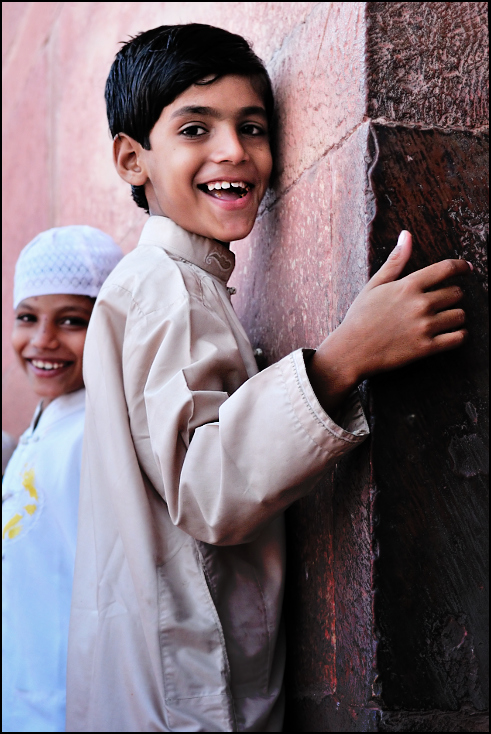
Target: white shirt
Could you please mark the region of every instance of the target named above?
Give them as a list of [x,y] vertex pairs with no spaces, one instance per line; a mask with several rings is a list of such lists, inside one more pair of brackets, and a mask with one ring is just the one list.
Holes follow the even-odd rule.
[[65,730],[66,665],[68,629],[75,553],[82,444],[85,412],[85,389],[59,397],[50,403],[41,414],[41,403],[36,410],[31,425],[23,435],[8,465],[3,482],[2,531],[2,732],[45,732]]

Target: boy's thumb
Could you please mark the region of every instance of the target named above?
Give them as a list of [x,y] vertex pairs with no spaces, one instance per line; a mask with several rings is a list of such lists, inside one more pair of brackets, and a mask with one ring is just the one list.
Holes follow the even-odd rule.
[[411,255],[412,247],[412,236],[407,230],[402,230],[399,236],[397,244],[384,264],[372,278],[370,282],[370,286],[376,286],[396,280],[403,270]]

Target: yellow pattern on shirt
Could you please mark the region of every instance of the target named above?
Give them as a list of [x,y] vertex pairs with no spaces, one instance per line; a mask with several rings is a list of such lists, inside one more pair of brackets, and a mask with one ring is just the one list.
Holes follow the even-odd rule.
[[[35,470],[33,468],[25,470],[22,474],[22,485],[27,492],[29,496],[33,501],[21,507],[27,515],[14,510],[14,514],[5,524],[3,528],[2,535],[3,541],[7,538],[11,540],[17,537],[25,527],[21,523],[22,519],[29,520],[28,516],[32,517],[38,508],[38,504],[39,496],[35,486]],[[21,508],[17,505],[19,511]]]
[[34,469],[28,469],[23,474],[22,484],[32,498],[36,500],[38,499],[38,494],[36,489],[34,485],[34,480],[35,476]]
[[19,514],[15,514],[6,524],[3,530],[2,539],[5,539],[5,535],[7,534],[9,539],[12,539],[18,535],[21,531],[22,527],[19,523],[23,516]]

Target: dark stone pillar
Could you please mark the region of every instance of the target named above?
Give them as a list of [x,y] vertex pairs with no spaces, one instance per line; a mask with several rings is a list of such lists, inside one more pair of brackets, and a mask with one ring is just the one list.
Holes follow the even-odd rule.
[[[337,223],[332,235],[330,326],[334,329],[359,289],[363,258],[368,256],[371,275],[382,265],[403,227],[414,234],[414,250],[407,273],[447,257],[468,259],[475,266],[472,276],[458,283],[464,288],[469,338],[462,348],[375,378],[362,389],[372,429],[371,441],[339,464],[329,480],[287,512],[289,555],[286,616],[289,651],[287,670],[287,731],[487,731],[488,651],[487,602],[488,353],[487,280],[488,93],[486,3],[367,2],[367,112],[369,135],[358,134],[358,155],[346,160],[359,166],[352,183],[330,201]],[[363,197],[366,233],[340,210],[351,207],[352,220],[358,221],[353,200]]]
[[464,347],[375,378],[370,383],[370,410],[372,418],[371,460],[376,494],[373,535],[375,552],[374,613],[378,644],[376,698],[382,709],[381,731],[483,731],[483,712],[488,708],[488,636],[487,591],[488,539],[486,522],[488,507],[488,343],[486,238],[488,223],[487,183],[489,162],[487,138],[467,132],[373,125],[379,155],[371,176],[378,209],[372,226],[371,247],[373,273],[382,263],[401,228],[413,232],[415,247],[407,273],[448,257],[463,257],[475,264],[472,276],[458,281],[464,291],[469,337]]

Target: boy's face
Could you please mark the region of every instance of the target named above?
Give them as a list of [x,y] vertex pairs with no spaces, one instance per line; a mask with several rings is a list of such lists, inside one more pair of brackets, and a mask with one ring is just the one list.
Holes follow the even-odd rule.
[[31,297],[23,300],[15,310],[15,317],[12,339],[13,347],[35,393],[42,398],[44,406],[61,395],[75,391],[83,387],[82,358],[87,329],[93,306],[93,299],[84,296],[59,294]]
[[[151,151],[141,150],[138,158],[147,176],[145,190],[151,214],[165,215],[188,231],[225,242],[244,238],[252,229],[260,202],[265,194],[272,168],[272,161],[264,103],[247,77],[230,75],[204,86],[194,85],[186,90],[171,104],[165,107],[150,134]],[[222,188],[215,187],[221,182]]]

